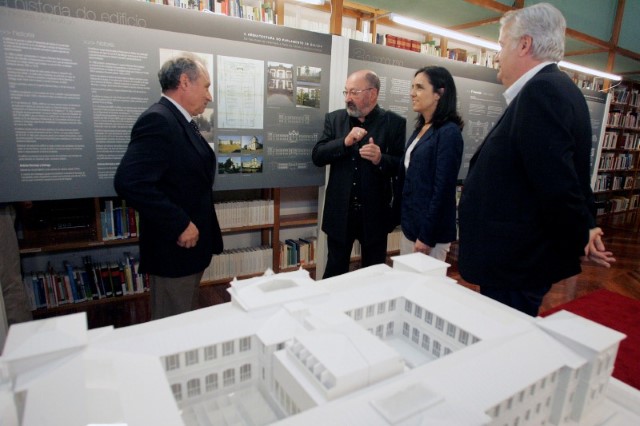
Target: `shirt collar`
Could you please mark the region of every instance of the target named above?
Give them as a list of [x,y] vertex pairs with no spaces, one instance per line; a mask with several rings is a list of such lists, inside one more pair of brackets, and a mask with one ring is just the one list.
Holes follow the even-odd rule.
[[187,122],[191,122],[192,118],[192,117],[180,104],[170,97],[166,95],[163,92],[162,96],[174,104],[176,107],[183,115],[187,121]]
[[509,105],[513,99],[517,96],[526,83],[542,69],[553,62],[549,61],[545,61],[535,66],[528,71],[519,78],[516,82],[506,89],[503,95],[506,101],[507,105]]
[[353,126],[363,126],[376,119],[376,117],[380,114],[381,110],[380,106],[377,103],[376,105],[370,113],[365,116],[365,118],[364,122],[360,122],[358,118],[352,117],[350,117]]

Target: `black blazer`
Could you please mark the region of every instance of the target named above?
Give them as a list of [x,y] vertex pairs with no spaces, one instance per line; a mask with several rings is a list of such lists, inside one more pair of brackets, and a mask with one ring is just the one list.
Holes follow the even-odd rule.
[[[405,171],[404,163],[405,154],[400,165],[400,173],[403,183],[401,217],[402,232],[411,241],[418,239],[433,248],[436,243],[448,243],[457,240],[456,213],[456,186],[463,153],[463,140],[459,126],[451,121],[438,128],[431,127],[419,140],[411,153],[410,167]],[[407,147],[411,145],[420,130],[416,130],[408,140]]]
[[551,284],[580,272],[580,257],[588,240],[589,229],[595,226],[589,170],[590,166],[591,130],[589,111],[583,95],[567,75],[552,64],[545,67],[526,83],[520,92],[513,100],[472,158],[459,205],[460,244],[459,251],[459,269],[462,277],[469,282],[483,286],[508,289],[526,289]]
[[[368,133],[364,141],[372,137],[381,150],[383,158],[377,167],[369,161],[361,160],[361,193],[363,208],[364,233],[363,238],[367,243],[386,239],[392,222],[390,204],[392,191],[391,178],[397,175],[399,162],[403,152],[406,127],[406,120],[394,112],[384,110],[378,106],[367,116],[363,126]],[[322,224],[322,230],[329,236],[342,242],[346,242],[347,234],[347,221],[351,188],[354,177],[352,154],[358,156],[359,144],[346,148],[343,141],[353,126],[349,116],[345,108],[326,114],[322,137],[313,148],[312,159],[315,165],[320,167],[330,165],[330,173],[326,193]]]
[[[223,246],[221,233],[214,207],[212,190],[216,167],[216,156],[210,146],[191,127],[185,118],[171,102],[163,97],[140,116],[132,129],[130,143],[115,175],[114,184],[117,193],[140,213],[140,271],[166,277],[180,277],[203,271],[210,263],[212,254],[222,252]],[[176,242],[180,234],[187,228],[190,220],[199,229],[199,240],[195,247],[187,249],[179,247]]]

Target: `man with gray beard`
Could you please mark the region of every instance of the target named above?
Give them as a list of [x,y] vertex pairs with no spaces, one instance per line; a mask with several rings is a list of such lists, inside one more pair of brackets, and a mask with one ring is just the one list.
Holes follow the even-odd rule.
[[404,148],[406,120],[394,112],[384,110],[377,103],[381,80],[373,71],[362,70],[352,73],[347,79],[344,92],[346,108],[326,114],[323,135],[313,149],[312,158],[315,165],[321,167],[331,165],[321,228],[327,234],[328,250],[327,263],[323,279],[348,272],[353,243],[357,239],[361,245],[361,266],[363,267],[386,262],[387,235],[396,225],[390,206],[393,192],[392,179],[397,175]]

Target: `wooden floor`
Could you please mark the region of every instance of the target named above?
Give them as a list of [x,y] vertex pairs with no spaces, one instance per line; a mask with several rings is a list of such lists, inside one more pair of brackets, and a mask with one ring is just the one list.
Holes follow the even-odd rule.
[[[607,249],[613,252],[617,261],[610,268],[606,268],[587,263],[582,265],[583,273],[555,284],[544,298],[540,313],[599,289],[605,289],[640,301],[640,233],[627,230],[605,229],[603,240]],[[448,275],[467,287],[477,290],[477,286],[472,285],[462,280],[458,272],[455,260],[452,260]]]

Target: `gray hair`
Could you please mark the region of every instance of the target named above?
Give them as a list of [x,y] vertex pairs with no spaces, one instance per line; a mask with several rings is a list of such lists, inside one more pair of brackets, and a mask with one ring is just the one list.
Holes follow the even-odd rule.
[[184,73],[188,76],[189,80],[193,81],[197,80],[201,71],[201,67],[205,67],[197,57],[190,55],[184,55],[167,60],[162,66],[158,73],[159,81],[163,92],[175,89],[179,86],[180,80],[180,76]]
[[503,29],[508,25],[507,33],[512,39],[517,40],[526,35],[532,37],[532,54],[535,59],[542,61],[549,61],[558,62],[564,57],[566,22],[561,12],[555,7],[548,3],[541,3],[521,9],[509,11],[501,18],[500,22]]

